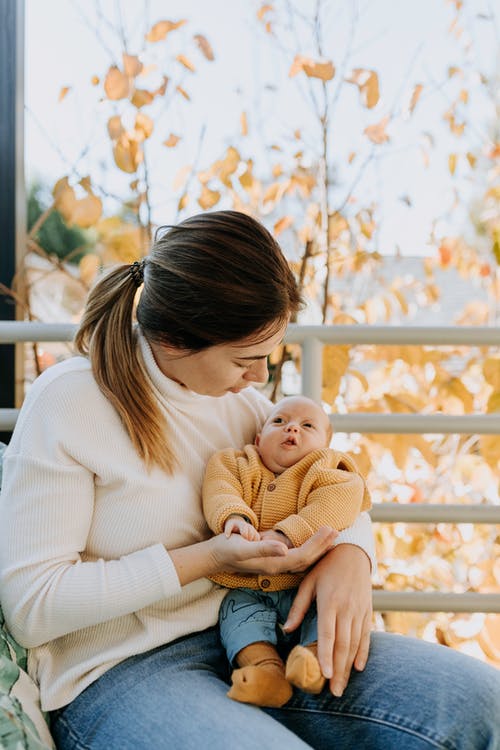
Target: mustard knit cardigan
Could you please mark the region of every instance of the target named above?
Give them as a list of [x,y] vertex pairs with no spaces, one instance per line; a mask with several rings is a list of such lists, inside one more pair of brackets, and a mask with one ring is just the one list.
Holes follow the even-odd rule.
[[[255,445],[248,445],[242,450],[227,449],[214,454],[208,462],[203,485],[203,509],[209,527],[216,535],[223,532],[225,522],[231,514],[243,515],[259,531],[271,529],[284,533],[296,548],[304,543],[322,526],[327,525],[339,531],[351,525],[361,511],[369,509],[371,505],[366,485],[351,457],[332,449],[315,450],[277,476],[263,465]],[[235,574],[223,572],[211,577],[214,581],[228,588],[244,587],[274,591],[296,587],[304,575],[287,573],[268,576]]]

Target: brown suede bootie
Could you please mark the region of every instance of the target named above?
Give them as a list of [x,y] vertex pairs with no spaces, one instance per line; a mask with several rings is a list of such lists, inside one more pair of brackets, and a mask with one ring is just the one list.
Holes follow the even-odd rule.
[[290,698],[293,691],[285,676],[285,666],[274,646],[265,642],[257,642],[242,649],[235,658],[240,669],[235,669],[232,674],[232,686],[227,695],[234,700],[259,706],[272,707],[282,707]]
[[286,679],[293,685],[308,693],[319,694],[325,685],[326,680],[322,673],[317,657],[317,642],[304,647],[300,645],[293,648],[288,657],[286,664]]

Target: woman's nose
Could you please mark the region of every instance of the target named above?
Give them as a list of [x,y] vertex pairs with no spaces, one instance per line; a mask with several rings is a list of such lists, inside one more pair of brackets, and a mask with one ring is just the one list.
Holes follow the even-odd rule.
[[260,382],[264,383],[267,382],[269,374],[267,364],[267,359],[264,359],[254,362],[245,375],[245,379],[255,382]]

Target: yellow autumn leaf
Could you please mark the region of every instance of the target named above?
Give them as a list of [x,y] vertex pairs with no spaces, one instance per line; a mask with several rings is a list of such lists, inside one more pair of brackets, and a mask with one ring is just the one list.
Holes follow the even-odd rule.
[[473,397],[471,393],[460,379],[456,377],[453,377],[443,386],[446,393],[455,398],[463,405],[463,411],[466,413],[470,413],[473,411],[474,407]]
[[348,374],[356,378],[360,383],[364,391],[367,392],[369,389],[369,385],[368,381],[366,377],[362,372],[358,370],[350,367],[347,371]]
[[94,74],[91,78],[91,84],[94,86],[98,85],[100,83],[100,79],[99,76],[95,75]]
[[387,125],[389,124],[389,116],[385,115],[379,123],[372,125],[367,127],[363,132],[369,139],[373,143],[379,145],[391,140],[386,132]]
[[118,114],[109,118],[107,125],[108,133],[111,139],[114,140],[118,139],[125,131],[122,122],[121,118]]
[[255,181],[252,172],[253,163],[249,160],[247,169],[240,175],[239,180],[240,183],[243,188],[248,191],[251,190],[254,185]]
[[336,211],[333,213],[328,215],[328,241],[331,243],[336,241],[343,232],[348,230],[349,225],[346,219],[343,215]]
[[357,86],[363,103],[367,108],[373,108],[378,103],[380,96],[378,74],[373,70],[361,68],[352,69],[350,76],[346,78],[346,82],[351,83]]
[[258,20],[263,21],[266,14],[274,9],[273,5],[269,4],[263,4],[256,13]]
[[153,92],[153,96],[164,96],[165,93],[170,79],[167,76],[163,75],[162,80],[162,82],[158,88]]
[[139,112],[136,116],[134,128],[135,132],[136,139],[140,142],[144,141],[150,137],[152,133],[154,128],[154,124],[152,119],[143,113]]
[[243,111],[240,116],[240,120],[241,132],[242,136],[246,136],[248,133],[248,124],[246,112]]
[[416,84],[413,90],[410,101],[409,108],[409,112],[411,113],[413,112],[418,101],[421,95],[423,88],[423,84]]
[[332,405],[337,397],[342,379],[346,372],[349,364],[350,345],[327,345],[323,347],[322,366],[322,399],[327,403]]
[[176,89],[186,100],[190,101],[190,97],[186,90],[182,87],[179,84],[178,86],[177,84]]
[[133,78],[137,76],[142,72],[143,68],[143,64],[136,55],[131,55],[125,53],[124,52],[122,56],[124,73],[128,76]]
[[500,435],[481,435],[479,440],[480,450],[483,457],[490,467],[495,471],[500,470]]
[[384,399],[388,407],[392,413],[415,413],[413,407],[408,403],[404,397],[399,396],[395,396],[388,393],[384,393]]
[[163,140],[163,145],[164,145],[169,148],[175,147],[177,144],[181,139],[181,137],[172,133],[170,133],[168,137],[164,142]]
[[82,228],[87,228],[96,224],[102,215],[102,201],[93,193],[89,177],[84,177],[79,182],[80,186],[86,191],[87,195],[83,198],[76,200],[73,208],[72,223]]
[[64,100],[68,93],[71,89],[71,87],[67,86],[61,88],[59,94],[58,98],[58,102],[60,102]]
[[75,190],[69,185],[69,181],[67,176],[58,179],[55,185],[52,192],[54,199],[54,205],[57,211],[62,215],[66,222],[71,223],[74,208],[76,201]]
[[406,315],[408,314],[409,310],[408,304],[405,297],[402,292],[398,289],[391,289],[392,293],[396,298],[401,308],[402,312]]
[[471,168],[475,167],[477,161],[477,157],[472,153],[467,151],[466,156],[467,160]]
[[123,73],[117,66],[111,66],[108,71],[104,83],[104,90],[109,100],[119,100],[128,97],[130,92],[130,84],[128,76]]
[[230,188],[232,187],[230,177],[238,168],[241,158],[239,152],[233,147],[229,147],[226,152],[224,159],[218,163],[217,172],[219,178],[223,184]]
[[166,38],[167,34],[174,30],[179,28],[187,22],[186,20],[181,20],[176,22],[165,20],[156,23],[151,29],[146,36],[146,40],[152,42],[157,42]]
[[500,391],[496,391],[490,396],[488,400],[486,409],[487,413],[491,413],[500,412]]
[[195,72],[197,70],[196,69],[193,63],[183,54],[178,54],[176,58],[177,61],[185,68],[191,72]]
[[115,162],[120,169],[127,173],[132,173],[136,172],[137,168],[144,158],[139,143],[135,140],[128,137],[127,134],[122,134],[115,144],[113,150],[113,154]]
[[413,447],[418,450],[426,462],[432,467],[436,468],[438,464],[438,457],[432,447],[425,439],[422,435],[418,434],[417,434],[407,436],[412,439]]
[[183,210],[188,204],[189,200],[189,197],[187,193],[184,193],[179,200],[177,208],[178,212],[179,211]]
[[143,107],[152,103],[154,99],[154,94],[148,90],[140,89],[135,89],[131,98],[131,102],[133,106],[139,109]]
[[275,182],[268,186],[263,196],[263,201],[264,203],[272,201],[276,201],[282,189],[282,184],[278,182]]
[[293,77],[302,71],[309,77],[319,78],[324,81],[331,80],[335,74],[335,68],[331,60],[327,60],[323,61],[314,59],[300,55],[296,55],[289,71],[289,77]]
[[93,253],[88,253],[82,257],[79,263],[79,274],[80,278],[87,286],[91,286],[99,270],[101,264],[101,260],[99,256]]
[[493,387],[495,391],[500,391],[500,357],[489,357],[485,359],[483,366],[483,374],[486,381]]
[[454,174],[456,170],[457,160],[457,154],[455,153],[451,153],[448,157],[448,165],[449,171],[451,175],[455,175]]
[[288,228],[293,225],[294,221],[292,216],[287,215],[278,220],[274,225],[273,229],[275,235],[278,235],[284,231]]
[[104,265],[118,262],[125,263],[130,263],[141,258],[147,248],[144,247],[146,239],[140,228],[136,226],[124,221],[119,216],[113,216],[100,221],[97,226],[99,244],[103,262]]
[[201,193],[198,199],[199,204],[203,210],[207,210],[211,208],[216,205],[219,201],[221,196],[220,192],[215,190],[211,190],[205,185],[203,185]]
[[214,55],[213,50],[211,46],[206,37],[200,34],[195,34],[194,38],[198,46],[207,60],[212,61],[214,60]]

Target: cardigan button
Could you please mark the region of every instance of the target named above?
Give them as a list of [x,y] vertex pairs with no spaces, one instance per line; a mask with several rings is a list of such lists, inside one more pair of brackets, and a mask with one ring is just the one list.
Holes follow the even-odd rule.
[[261,588],[265,589],[269,588],[269,587],[271,584],[270,580],[266,578],[265,578],[260,581]]
[[276,489],[276,485],[275,483],[271,483],[267,486],[267,490],[270,492],[274,491]]

